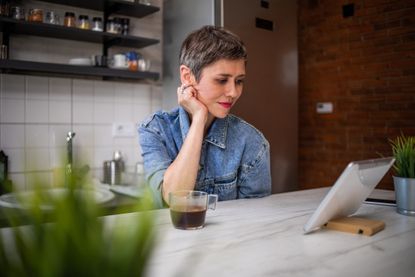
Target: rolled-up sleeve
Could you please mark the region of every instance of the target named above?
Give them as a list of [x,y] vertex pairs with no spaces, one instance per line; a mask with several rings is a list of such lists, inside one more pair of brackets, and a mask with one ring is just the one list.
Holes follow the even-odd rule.
[[165,172],[172,162],[171,158],[168,154],[166,147],[166,143],[163,137],[157,129],[152,127],[147,124],[141,124],[138,129],[139,141],[144,164],[144,168],[146,180],[152,192],[155,204],[156,207],[161,208],[165,206],[162,195],[162,185]]

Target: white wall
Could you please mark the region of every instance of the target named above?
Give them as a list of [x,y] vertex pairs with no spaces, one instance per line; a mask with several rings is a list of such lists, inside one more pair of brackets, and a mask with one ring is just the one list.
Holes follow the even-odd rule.
[[[94,176],[101,178],[103,161],[112,158],[113,150],[122,150],[129,171],[133,170],[135,164],[141,161],[137,135],[127,138],[112,138],[112,124],[116,122],[127,122],[138,123],[151,113],[161,108],[162,95],[159,83],[118,82],[95,80],[4,74],[0,74],[0,148],[9,156],[9,176],[16,187],[26,189],[31,187],[35,179],[39,178],[46,184],[54,185],[54,170],[62,167],[66,152],[66,133],[71,130],[76,133],[74,140],[74,166],[79,167],[88,164],[91,168]],[[80,55],[86,57],[100,51],[101,46],[96,44],[36,37],[16,36],[11,38],[10,49],[10,58],[51,62],[65,62],[69,59]],[[132,34],[153,38],[162,39],[162,11],[142,19],[130,18]],[[137,50],[153,61],[151,71],[161,72],[162,57],[161,44]],[[64,12],[68,7],[32,1],[26,5],[43,5],[47,8]],[[78,16],[81,12],[92,16],[97,12],[71,8]],[[131,49],[114,48],[111,53],[127,51]],[[152,4],[162,6],[162,1],[152,0]]]

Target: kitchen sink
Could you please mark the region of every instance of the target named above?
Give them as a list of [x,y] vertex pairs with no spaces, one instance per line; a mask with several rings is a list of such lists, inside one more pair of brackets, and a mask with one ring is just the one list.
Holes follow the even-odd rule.
[[[53,210],[53,203],[63,197],[68,193],[69,193],[69,189],[65,188],[53,188],[51,189],[46,189],[39,191],[24,191],[16,192],[5,194],[0,196],[0,207],[10,208],[25,209],[30,208],[35,201],[39,207],[43,210]],[[75,194],[87,197],[89,197],[95,201],[95,203],[100,204],[106,203],[114,198],[114,193],[113,193],[107,189],[100,187],[92,189],[76,189]],[[37,202],[36,196],[40,196],[41,200]]]

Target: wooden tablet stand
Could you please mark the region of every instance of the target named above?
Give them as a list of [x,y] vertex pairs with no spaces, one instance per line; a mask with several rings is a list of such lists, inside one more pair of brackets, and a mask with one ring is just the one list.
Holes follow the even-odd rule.
[[384,229],[385,228],[385,224],[383,221],[373,220],[357,217],[345,217],[337,219],[331,220],[323,226],[326,228],[339,231],[352,233],[357,234],[362,234],[367,236],[371,236]]

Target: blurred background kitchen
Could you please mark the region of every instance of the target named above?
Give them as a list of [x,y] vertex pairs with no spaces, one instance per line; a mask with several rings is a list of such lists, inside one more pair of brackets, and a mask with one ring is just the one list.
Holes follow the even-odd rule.
[[[90,165],[92,176],[102,179],[104,161],[111,160],[115,151],[121,150],[127,172],[135,172],[141,160],[135,125],[155,110],[172,108],[175,103],[175,90],[178,84],[178,52],[180,43],[188,32],[207,24],[222,25],[240,35],[248,47],[247,81],[243,96],[233,112],[247,120],[262,131],[271,143],[273,192],[277,192],[332,185],[345,166],[349,161],[391,155],[388,139],[402,133],[414,135],[415,129],[415,0],[361,0],[357,1],[333,0],[251,0],[247,1],[225,0],[148,0],[139,4],[143,6],[158,7],[157,11],[140,18],[133,16],[120,16],[129,19],[128,36],[155,39],[157,43],[141,48],[112,45],[103,50],[103,42],[89,42],[89,38],[80,40],[24,34],[12,28],[3,10],[0,19],[2,45],[8,46],[0,63],[0,148],[9,158],[9,178],[17,188],[31,188],[35,175],[53,187],[55,170],[61,166],[66,153],[66,137],[69,130],[76,133],[73,142],[74,166]],[[141,75],[135,79],[120,72],[120,78],[103,77],[93,64],[88,65],[98,72],[96,76],[53,74],[52,70],[12,70],[7,62],[13,60],[65,64],[74,58],[85,58],[105,54],[109,57],[136,50],[139,55],[151,61],[148,71],[157,75]],[[10,8],[17,5],[25,9],[26,13],[32,8],[40,9],[55,12],[63,25],[66,12],[73,12],[78,20],[78,15],[88,15],[91,26],[93,17],[106,17],[101,10],[76,7],[73,0],[71,5],[60,5],[53,1],[0,1],[2,5],[7,2]],[[385,178],[379,187],[392,189],[391,178]],[[100,1],[84,1],[94,6]],[[128,72],[125,68],[113,69]]]

